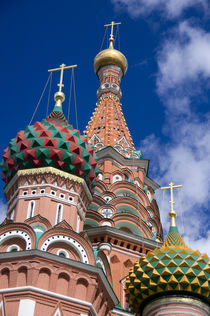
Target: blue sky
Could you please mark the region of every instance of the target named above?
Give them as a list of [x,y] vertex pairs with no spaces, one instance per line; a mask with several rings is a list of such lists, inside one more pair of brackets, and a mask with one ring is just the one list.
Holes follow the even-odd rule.
[[[113,20],[122,22],[120,29],[120,49],[127,57],[129,66],[128,71],[122,82],[123,98],[122,96],[123,111],[132,136],[137,149],[142,149],[143,157],[151,160],[149,175],[161,185],[167,185],[172,179],[175,183],[184,185],[181,194],[181,205],[177,196],[177,209],[179,213],[180,230],[188,244],[197,249],[210,252],[209,202],[210,190],[210,118],[209,105],[210,95],[209,91],[210,81],[210,4],[208,0],[130,0],[54,1],[1,0],[0,7],[1,48],[0,53],[2,118],[0,126],[1,138],[1,152],[7,147],[8,141],[29,123],[48,77],[47,69],[56,67],[62,63],[79,65],[75,71],[76,83],[76,93],[79,129],[83,131],[95,107],[98,80],[93,70],[93,59],[100,49],[104,33],[104,25]],[[168,204],[162,202],[162,194],[157,192],[163,224],[167,231],[167,220]],[[42,119],[46,114],[47,94],[46,92],[36,114],[34,122]],[[66,100],[63,111],[67,114],[70,77],[69,71],[64,74]],[[54,74],[49,108],[52,109],[54,104],[53,97],[58,79],[58,75]],[[76,128],[75,115],[72,101],[70,115],[70,122]],[[3,212],[5,200],[0,201],[1,214]],[[0,190],[3,192],[3,182]]]

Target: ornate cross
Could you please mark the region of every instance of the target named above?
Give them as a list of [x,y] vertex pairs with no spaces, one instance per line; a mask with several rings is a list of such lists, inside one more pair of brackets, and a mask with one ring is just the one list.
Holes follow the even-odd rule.
[[119,25],[122,23],[120,22],[117,23],[113,21],[109,24],[103,25],[106,27],[111,26],[111,31],[110,38],[113,39],[113,28],[115,25]]
[[60,64],[60,68],[57,68],[48,70],[48,72],[61,71],[60,76],[60,83],[58,84],[59,90],[59,92],[61,92],[63,85],[64,87],[63,82],[63,73],[65,69],[68,69],[77,67],[77,65],[66,66],[64,63],[61,65]]
[[173,185],[175,184],[171,182],[168,187],[161,187],[160,189],[164,190],[166,189],[170,189],[171,199],[169,202],[171,205],[171,209],[169,213],[172,215],[176,215],[175,211],[173,207],[173,206],[175,203],[173,199],[173,189],[175,188],[179,188],[184,186],[182,185]]

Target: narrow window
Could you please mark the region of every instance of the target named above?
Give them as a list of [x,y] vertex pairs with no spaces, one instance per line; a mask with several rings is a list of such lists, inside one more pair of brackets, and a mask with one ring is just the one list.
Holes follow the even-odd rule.
[[125,181],[129,181],[129,177],[128,174],[125,173],[124,175],[125,179]]
[[14,220],[14,218],[15,210],[13,209],[10,215],[10,219],[13,220]]
[[63,208],[62,204],[58,204],[56,218],[56,223],[54,224],[59,224],[57,223],[61,222],[62,218],[62,214]]
[[78,214],[77,219],[77,223],[76,232],[79,233],[80,227],[80,217]]
[[35,201],[30,201],[28,207],[27,219],[28,218],[30,218],[34,216]]

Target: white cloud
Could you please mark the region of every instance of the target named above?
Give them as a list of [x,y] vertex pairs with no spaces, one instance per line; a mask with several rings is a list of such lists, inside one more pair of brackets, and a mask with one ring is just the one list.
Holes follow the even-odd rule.
[[[207,252],[210,256],[210,234],[209,217],[208,215],[210,204],[210,112],[201,114],[199,106],[203,106],[198,102],[197,106],[193,102],[197,96],[200,96],[207,88],[210,77],[210,34],[200,29],[191,27],[188,23],[182,23],[177,29],[173,36],[163,43],[162,47],[158,54],[157,59],[159,69],[157,79],[157,90],[164,103],[166,110],[166,123],[164,128],[166,135],[169,139],[168,143],[164,144],[152,134],[144,140],[141,147],[145,157],[151,158],[152,162],[150,166],[155,166],[152,171],[152,176],[162,185],[166,185],[172,181],[176,184],[183,184],[182,195],[183,218],[184,226],[181,222],[181,207],[177,205],[179,228],[187,243],[194,248],[198,248],[203,252]],[[168,221],[167,214],[169,209],[169,205],[161,211],[163,227]],[[158,198],[160,209],[162,199],[159,192]]]
[[7,206],[1,199],[0,202],[0,225],[4,219],[5,219],[6,215]]
[[155,11],[161,13],[165,18],[172,19],[179,17],[186,9],[194,7],[199,8],[204,8],[207,12],[208,6],[208,0],[167,0],[169,1],[163,0],[111,0],[117,10],[126,10],[131,16],[135,18],[144,15],[149,15]]
[[[173,94],[173,99],[175,98],[176,102],[175,103],[176,110],[183,112],[184,108],[188,110],[188,103],[190,97],[197,94],[200,90],[200,86],[199,81],[202,85],[202,81],[208,79],[210,75],[210,34],[201,29],[190,26],[188,22],[184,22],[179,25],[177,29],[173,29],[173,37],[165,41],[158,57],[158,62],[159,72],[157,82],[158,91],[160,95]],[[168,101],[167,104],[173,107],[175,102],[170,99],[170,105]]]

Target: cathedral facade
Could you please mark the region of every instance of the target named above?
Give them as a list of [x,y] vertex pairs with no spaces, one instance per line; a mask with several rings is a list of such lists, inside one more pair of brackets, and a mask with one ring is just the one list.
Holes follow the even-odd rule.
[[[154,195],[159,186],[148,176],[149,161],[142,158],[141,152],[136,150],[122,111],[120,100],[122,95],[120,83],[127,70],[127,61],[124,55],[114,48],[114,40],[111,32],[109,47],[98,54],[94,61],[94,69],[99,81],[96,107],[83,135],[69,124],[62,111],[62,104],[65,99],[61,79],[59,91],[55,93],[55,105],[51,114],[41,121],[29,126],[17,133],[4,151],[1,166],[3,180],[5,184],[4,192],[8,204],[6,218],[0,226],[0,316],[29,316],[47,315],[51,316],[124,315],[142,315],[146,307],[146,315],[175,315],[164,309],[164,314],[159,313],[162,307],[160,300],[155,306],[159,306],[151,312],[149,298],[159,292],[169,294],[183,290],[184,295],[190,296],[195,289],[195,296],[202,306],[198,315],[208,315],[206,275],[209,271],[206,263],[207,257],[198,255],[200,261],[196,262],[200,270],[204,269],[199,286],[190,284],[190,289],[172,286],[168,293],[165,285],[164,270],[162,275],[158,268],[150,274],[151,264],[147,262],[146,271],[140,271],[144,265],[137,266],[137,262],[146,262],[145,258],[155,251],[160,255],[162,247],[168,247],[172,244],[163,244],[163,235],[159,211]],[[144,287],[152,282],[147,279],[153,280],[157,289]],[[162,255],[159,265],[161,269],[165,263]],[[65,65],[61,65],[60,69],[63,76]],[[187,251],[178,237],[180,247]],[[180,252],[173,261],[180,259]],[[196,272],[192,268],[189,276]],[[192,310],[186,315],[193,315]],[[197,254],[190,253],[191,258]]]

